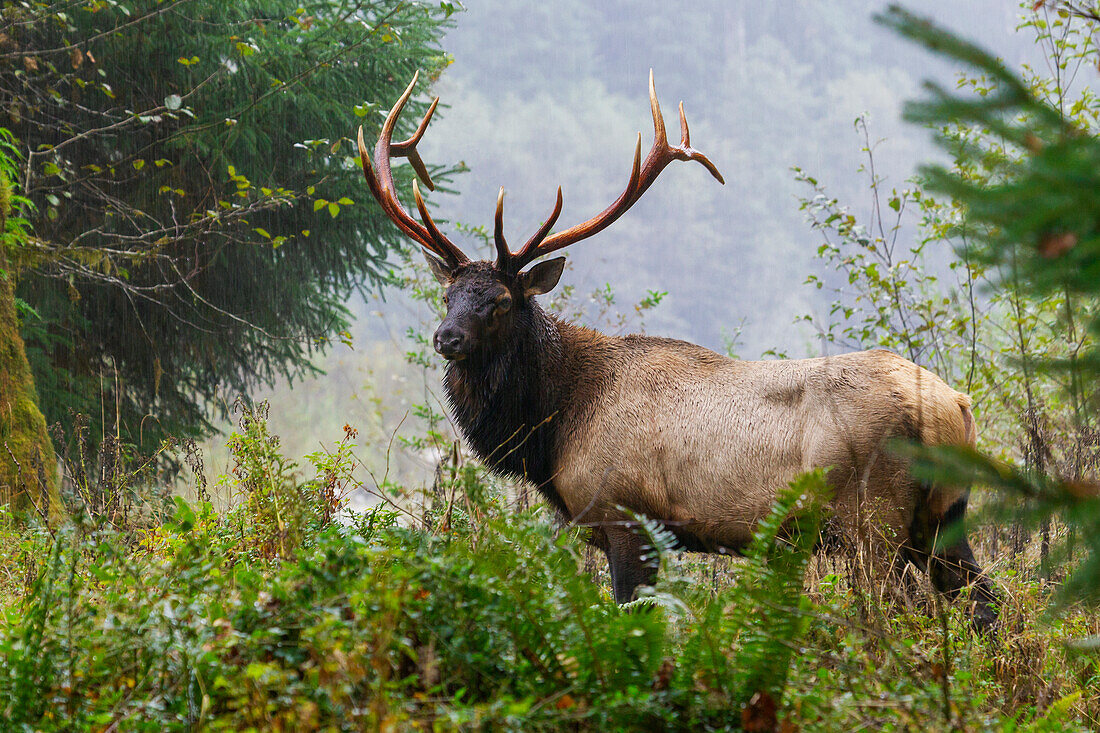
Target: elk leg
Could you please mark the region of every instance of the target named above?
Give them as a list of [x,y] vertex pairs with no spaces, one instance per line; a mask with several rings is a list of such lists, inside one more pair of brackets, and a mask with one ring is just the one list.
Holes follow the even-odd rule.
[[926,561],[927,571],[936,590],[951,598],[955,598],[963,587],[971,587],[970,598],[975,605],[971,621],[976,630],[982,633],[994,631],[997,623],[999,601],[994,587],[977,562],[965,534],[946,547],[934,547],[937,536],[956,535],[963,529],[967,500],[965,496],[956,501],[939,517],[928,517],[927,508],[922,512],[926,517],[922,529],[910,538],[919,541],[917,556]]
[[967,540],[964,538],[945,550],[936,552],[929,560],[929,571],[932,582],[936,589],[949,597],[955,597],[960,589],[968,586],[972,589],[970,596],[975,606],[971,622],[979,632],[986,633],[995,630],[998,618],[997,608],[999,604],[996,592],[992,584],[974,558],[973,552]]
[[606,547],[604,548],[608,558],[613,592],[616,603],[625,603],[631,601],[638,586],[652,584],[657,572],[656,563],[646,559],[648,545],[641,537],[628,528],[605,528]]

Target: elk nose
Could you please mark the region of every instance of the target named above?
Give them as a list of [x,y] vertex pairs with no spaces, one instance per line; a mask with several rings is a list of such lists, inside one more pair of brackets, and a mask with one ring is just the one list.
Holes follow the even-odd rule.
[[435,350],[446,359],[464,358],[465,354],[466,339],[462,331],[444,323],[435,333],[433,338]]

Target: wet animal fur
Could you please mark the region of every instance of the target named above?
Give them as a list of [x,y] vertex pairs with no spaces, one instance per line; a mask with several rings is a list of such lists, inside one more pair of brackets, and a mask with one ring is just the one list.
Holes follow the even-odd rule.
[[[748,542],[756,524],[770,509],[777,489],[803,471],[828,465],[836,521],[850,537],[862,512],[873,505],[881,536],[892,537],[915,563],[928,566],[932,536],[966,510],[966,489],[922,486],[910,478],[906,461],[887,450],[887,441],[898,436],[928,445],[972,445],[976,436],[969,399],[926,370],[889,351],[877,350],[813,359],[758,362],[733,360],[684,341],[642,336],[614,337],[564,322],[546,314],[532,297],[518,297],[512,332],[506,343],[447,364],[444,385],[456,419],[473,450],[493,471],[530,481],[566,520],[593,527],[592,542],[608,553],[616,599],[629,600],[638,584],[652,581],[653,570],[641,563],[642,541],[630,531],[626,510],[666,522],[687,549],[736,551]],[[992,624],[994,597],[965,540],[932,558],[933,580],[948,594],[973,581],[979,583],[979,626]]]

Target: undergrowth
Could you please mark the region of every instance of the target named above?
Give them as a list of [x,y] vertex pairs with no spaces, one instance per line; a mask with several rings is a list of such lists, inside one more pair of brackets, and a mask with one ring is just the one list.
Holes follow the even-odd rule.
[[742,583],[714,596],[683,583],[666,584],[651,597],[675,599],[675,608],[621,609],[582,572],[582,538],[547,523],[536,510],[512,515],[501,495],[487,489],[440,509],[432,530],[402,525],[400,512],[380,505],[363,515],[337,514],[353,468],[345,447],[355,433],[350,427],[334,453],[313,456],[316,478],[301,481],[267,432],[263,410],[247,410],[230,444],[235,466],[220,480],[236,498],[233,508],[219,514],[208,501],[192,506],[178,498],[171,521],[149,529],[123,529],[86,512],[56,531],[8,529],[11,580],[0,638],[0,714],[15,727],[30,730],[165,729],[355,729],[489,727],[521,730],[656,725],[680,729],[726,728],[740,723],[743,704],[756,693],[780,700],[797,625],[788,623],[787,604],[798,605],[809,540],[775,542],[779,526],[795,517],[814,530],[817,513],[811,498],[823,482],[819,473],[808,476],[782,497],[761,529]]
[[538,509],[517,512],[486,476],[459,468],[447,479],[481,488],[429,510],[424,522],[383,503],[360,515],[341,510],[343,496],[355,487],[352,427],[332,451],[311,456],[315,476],[304,480],[267,431],[263,411],[247,410],[232,439],[233,468],[220,480],[235,498],[233,508],[219,513],[210,502],[176,502],[172,519],[152,527],[125,527],[86,511],[61,528],[16,524],[9,513],[0,517],[4,604],[0,633],[0,716],[11,730],[561,730],[667,729],[672,730],[918,728],[1059,730],[1096,721],[1098,704],[1095,656],[1056,641],[1096,634],[1095,622],[1072,612],[1051,628],[1038,623],[1039,587],[1014,586],[1000,643],[971,636],[963,604],[929,604],[912,610],[885,607],[811,555],[817,537],[823,479],[819,472],[804,476],[779,498],[743,561],[670,553],[672,539],[660,525],[638,518],[664,565],[656,587],[625,609],[585,572],[582,530],[557,527]]

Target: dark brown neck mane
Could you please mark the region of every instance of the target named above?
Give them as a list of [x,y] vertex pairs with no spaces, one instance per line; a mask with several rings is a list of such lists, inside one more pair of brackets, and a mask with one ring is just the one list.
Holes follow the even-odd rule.
[[544,312],[533,299],[528,299],[516,315],[514,336],[506,347],[497,351],[472,354],[464,360],[448,362],[443,383],[454,415],[471,448],[490,469],[499,474],[531,481],[554,507],[567,516],[566,506],[553,485],[556,443],[567,393],[564,387],[567,379],[566,355],[561,323]]

